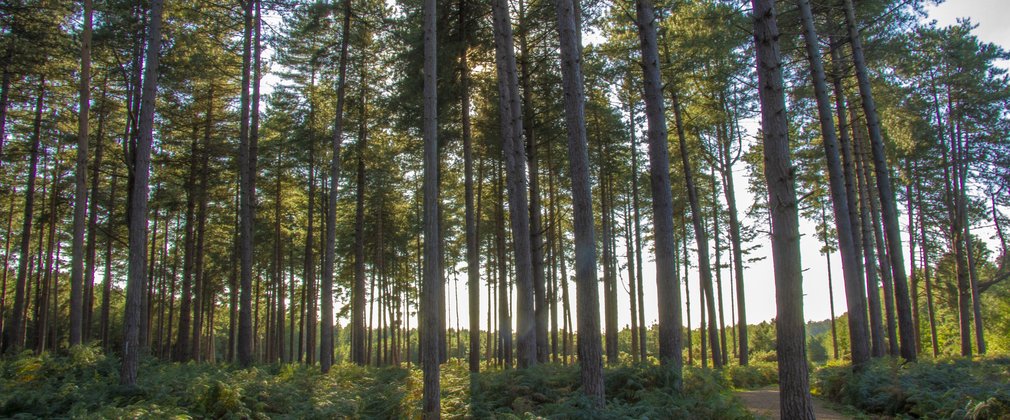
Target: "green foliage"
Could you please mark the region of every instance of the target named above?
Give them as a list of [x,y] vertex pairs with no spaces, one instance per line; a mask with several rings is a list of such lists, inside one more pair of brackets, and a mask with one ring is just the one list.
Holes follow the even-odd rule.
[[[149,358],[142,363],[137,388],[124,388],[118,385],[118,360],[93,347],[75,347],[67,354],[24,354],[0,362],[0,417],[187,418],[415,418],[420,411],[421,375],[418,369],[360,367],[346,364],[338,365],[324,376],[316,368],[296,365],[262,365],[244,370],[227,365],[163,363]],[[597,411],[581,393],[578,367],[546,364],[525,370],[493,370],[471,377],[464,364],[451,361],[444,365],[442,376],[442,408],[444,417],[505,418],[553,417],[564,418],[696,418],[728,419],[749,417],[730,392],[730,376],[713,371],[689,368],[685,370],[682,393],[675,390],[672,372],[658,365],[626,365],[606,370],[607,407]],[[771,366],[746,368],[751,372],[767,373]]]
[[854,373],[850,365],[832,364],[817,371],[812,382],[813,392],[836,402],[850,405],[869,413],[903,417],[972,419],[1007,418],[1010,414],[1010,359],[1002,357],[980,360],[952,359],[919,362],[915,364],[903,364],[897,359],[874,360],[859,373]]
[[657,365],[628,365],[606,370],[605,375],[607,406],[602,410],[594,409],[579,389],[579,373],[577,367],[548,364],[525,370],[484,373],[479,375],[473,394],[472,410],[468,414],[478,418],[496,417],[507,418],[525,418],[532,414],[546,417],[571,418],[745,418],[749,415],[728,391],[729,383],[724,377],[713,371],[690,368],[685,369],[682,392],[676,392],[672,386],[675,379],[669,370]]
[[734,388],[741,389],[754,389],[778,383],[778,374],[777,363],[773,362],[759,361],[752,361],[748,366],[732,365],[726,367],[723,372],[727,379]]

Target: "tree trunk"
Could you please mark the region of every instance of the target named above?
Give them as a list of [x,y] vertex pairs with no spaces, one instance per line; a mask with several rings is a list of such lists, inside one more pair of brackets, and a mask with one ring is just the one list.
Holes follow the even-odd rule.
[[547,332],[549,309],[546,286],[544,262],[544,247],[542,221],[542,211],[539,178],[538,140],[534,135],[534,127],[535,119],[533,115],[534,106],[532,98],[532,89],[530,85],[530,68],[529,57],[531,53],[527,40],[530,24],[527,20],[525,1],[520,0],[519,5],[519,36],[522,53],[521,65],[522,103],[523,118],[528,154],[529,188],[529,211],[531,247],[530,251],[534,294],[534,321],[537,362],[542,363],[547,362],[549,353]]
[[[856,199],[845,186],[846,180],[841,155],[845,151],[840,149],[830,103],[825,71],[809,0],[797,0],[803,25],[807,56],[810,63],[810,71],[814,86],[829,181],[829,186],[841,260],[849,318],[849,331],[853,364],[859,366],[870,358],[867,346],[866,321],[865,290],[862,284],[862,273],[858,261],[859,256],[856,244],[855,231],[851,216],[849,201]],[[843,136],[847,139],[841,105],[839,101],[837,104]],[[836,96],[840,94],[841,87],[839,79],[836,79]],[[836,100],[841,101],[840,95]]]
[[723,299],[721,267],[721,241],[719,220],[718,185],[718,181],[715,175],[715,169],[712,168],[710,177],[712,182],[712,195],[713,231],[715,259],[715,290],[717,301],[718,322],[719,330],[719,341],[721,356],[721,362],[724,366],[728,362],[726,336]]
[[27,282],[32,224],[34,215],[35,187],[41,139],[41,125],[45,91],[45,81],[43,77],[39,83],[39,89],[35,107],[28,179],[25,189],[24,209],[17,276],[15,286],[14,303],[10,317],[5,323],[3,337],[2,354],[16,354],[25,346],[25,332],[23,326],[25,322],[25,314],[27,307],[27,295],[26,286]]
[[733,136],[729,136],[724,144],[723,155],[722,174],[729,222],[735,285],[736,291],[736,328],[738,360],[741,366],[747,366],[749,362],[749,348],[746,317],[746,308],[744,279],[743,252],[741,234],[741,226],[738,215],[735,191],[735,184],[733,178],[733,165],[735,158],[730,158],[730,144],[733,140]]
[[890,173],[887,165],[879,118],[871,90],[869,77],[863,51],[852,0],[844,0],[847,31],[850,39],[860,94],[870,134],[871,147],[885,233],[887,240],[888,254],[891,259],[892,275],[900,335],[900,351],[903,358],[909,361],[915,361],[916,355],[908,287],[904,264],[897,211]]
[[707,310],[707,330],[714,368],[718,369],[722,368],[722,358],[720,353],[719,334],[717,328],[715,297],[712,278],[712,272],[708,250],[708,238],[703,223],[699,200],[695,183],[684,131],[678,94],[675,89],[671,89],[671,93],[682,162],[684,169],[684,177],[691,209],[691,216],[698,248],[698,253],[700,282],[704,293],[703,310]]
[[438,309],[440,296],[444,295],[442,286],[439,260],[440,250],[439,232],[438,177],[439,167],[437,134],[438,130],[437,111],[437,63],[436,56],[437,46],[436,31],[437,9],[435,0],[425,0],[423,4],[423,26],[424,48],[423,79],[423,136],[424,142],[423,165],[424,171],[423,208],[424,254],[422,295],[418,314],[423,314],[421,321],[423,325],[420,347],[422,358],[423,382],[423,417],[428,420],[440,418],[440,384],[439,377],[440,365],[439,361],[440,347],[439,331],[443,315]]
[[112,250],[114,238],[113,233],[115,217],[117,184],[118,177],[115,170],[111,173],[110,189],[108,203],[108,214],[106,224],[106,241],[104,255],[103,295],[100,310],[100,338],[103,348],[107,351],[111,350],[111,343],[109,337],[110,315],[110,304],[112,289]]
[[8,47],[3,60],[2,74],[0,84],[0,165],[3,165],[3,148],[6,138],[6,127],[7,113],[9,105],[9,97],[12,75],[11,66],[13,59],[13,48]]
[[566,0],[556,0],[555,5],[557,14],[560,43],[560,57],[570,171],[572,179],[573,219],[574,223],[578,329],[580,333],[578,351],[583,391],[597,408],[604,405],[604,389],[600,337],[599,302],[596,273],[596,253],[593,229],[592,200],[584,108],[585,100],[582,71],[581,33],[578,28],[581,17],[576,12],[574,1]]
[[244,26],[242,74],[241,83],[239,148],[238,153],[240,203],[239,208],[239,238],[238,251],[240,264],[239,285],[239,313],[237,349],[239,365],[249,367],[253,361],[254,332],[252,308],[253,300],[252,280],[255,190],[254,183],[255,172],[250,131],[251,106],[250,90],[253,55],[254,8],[256,0],[242,0]]
[[82,344],[83,328],[83,287],[86,219],[88,198],[87,194],[88,158],[90,95],[92,14],[92,0],[83,0],[83,26],[81,38],[81,67],[79,92],[78,135],[76,163],[71,267],[70,320],[70,346]]
[[[866,192],[870,205],[871,219],[873,226],[873,233],[877,254],[878,263],[881,271],[881,284],[883,289],[884,305],[884,316],[888,339],[888,353],[892,356],[899,356],[894,308],[894,295],[889,256],[885,247],[883,235],[881,228],[879,207],[876,195],[868,188]],[[864,162],[864,176],[868,184],[873,181],[868,171],[867,166]]]
[[922,351],[920,310],[919,277],[917,274],[917,251],[916,247],[917,241],[914,206],[914,196],[912,179],[918,175],[909,162],[908,167],[908,176],[909,182],[905,185],[907,209],[909,244],[911,298],[912,310],[915,338],[915,342],[917,353]]
[[931,267],[929,261],[929,245],[923,209],[924,205],[922,197],[922,187],[920,182],[920,178],[915,178],[916,182],[916,190],[919,209],[918,215],[919,223],[923,269],[925,288],[927,303],[927,315],[929,323],[931,342],[932,354],[934,358],[939,357],[939,349],[936,325],[936,319],[934,307],[931,277]]
[[[191,346],[188,352],[190,358],[199,362],[204,357],[201,348],[201,342],[205,294],[209,291],[205,281],[205,239],[207,220],[207,210],[209,198],[207,176],[200,176],[196,187],[197,201],[197,206],[195,218],[195,241],[193,245],[193,259],[191,273],[193,280],[193,308]],[[213,89],[211,89],[205,123],[201,149],[199,174],[209,174],[210,144],[213,121]]]
[[669,172],[670,167],[665,110],[662,93],[663,87],[660,74],[655,12],[652,0],[636,0],[636,22],[640,42],[644,83],[643,89],[648,127],[647,135],[649,144],[650,178],[654,224],[657,294],[660,303],[659,308],[659,357],[662,363],[670,367],[678,378],[676,388],[680,387],[680,377],[683,365],[682,340],[681,300],[679,282],[675,274],[673,219],[671,183]]
[[480,305],[480,271],[479,240],[477,235],[474,204],[473,177],[473,152],[470,113],[471,108],[470,89],[470,71],[467,58],[469,44],[467,23],[469,18],[469,4],[467,0],[460,0],[459,7],[460,43],[461,41],[460,62],[461,116],[464,155],[465,223],[468,301],[469,305],[469,351],[468,364],[470,372],[477,373],[480,368],[480,321],[479,317]]
[[[635,271],[633,279],[637,287],[637,295],[632,298],[637,299],[639,332],[637,336],[638,340],[639,359],[643,361],[647,360],[647,328],[645,324],[644,307],[643,266],[642,258],[639,193],[639,184],[638,149],[635,134],[637,127],[634,116],[634,104],[629,107],[631,122],[631,142],[630,146],[632,158],[632,198],[635,260]],[[674,275],[673,280],[679,291],[679,283],[676,268],[677,261],[675,256],[676,252],[675,239],[672,246],[674,257],[672,261],[674,268]],[[672,211],[671,213],[671,230],[672,228]],[[667,153],[667,162],[670,160]]]
[[852,244],[855,256],[853,269],[858,276],[849,277],[845,276],[843,267],[843,280],[849,316],[848,323],[851,356],[854,365],[860,366],[871,357],[871,336],[867,317],[863,315],[867,313],[867,295],[863,277],[866,273],[862,257],[862,225],[858,208],[859,198],[857,194],[858,178],[855,174],[851,141],[847,122],[845,96],[842,84],[843,67],[839,55],[840,43],[830,37],[830,52],[833,69],[832,74],[832,86],[835,99],[835,111],[838,122],[839,144],[848,209],[848,218],[851,226]]
[[519,90],[511,22],[508,3],[504,0],[495,0],[492,5],[495,39],[496,65],[498,77],[499,98],[501,117],[502,147],[505,158],[508,190],[509,216],[513,240],[513,251],[515,255],[516,284],[517,364],[519,368],[531,367],[537,363],[537,346],[535,326],[535,299],[531,247],[531,235],[526,173],[527,158],[522,137],[524,124]]
[[[98,200],[104,151],[104,130],[107,113],[105,109],[108,77],[103,82],[98,123],[96,135],[96,141],[95,156],[92,169],[90,199],[88,203],[87,239],[85,259],[85,291],[83,306],[83,334],[84,340],[89,341],[93,339],[92,330],[92,324],[94,305],[94,287],[97,241],[96,234],[98,219]],[[106,206],[106,211],[111,212],[111,206]]]
[[126,308],[124,320],[124,341],[120,384],[131,387],[136,386],[137,370],[139,362],[142,294],[146,288],[146,252],[145,254],[150,159],[154,120],[161,41],[161,25],[163,0],[151,0],[147,39],[147,55],[144,68],[145,73],[143,83],[139,122],[139,135],[132,161],[133,184],[130,192],[129,235],[129,256],[126,298]]
[[850,110],[852,115],[853,137],[853,155],[859,192],[860,206],[862,248],[866,273],[866,287],[870,314],[869,318],[870,322],[871,348],[873,357],[883,357],[886,352],[884,341],[883,325],[875,255],[876,249],[873,242],[873,230],[870,212],[870,193],[867,177],[869,172],[865,167],[862,148],[864,142],[859,136],[856,123],[855,112]]
[[783,88],[782,63],[779,51],[779,34],[773,0],[752,0],[753,8],[758,81],[764,139],[764,171],[768,185],[772,230],[771,234],[776,290],[776,342],[779,371],[781,418],[786,419],[814,419],[813,406],[809,392],[803,311],[802,271],[794,168],[790,160],[787,118]]
[[632,236],[632,222],[631,217],[630,204],[626,203],[624,210],[624,228],[625,248],[627,261],[626,265],[628,270],[628,282],[629,286],[628,295],[630,306],[631,328],[631,350],[633,362],[639,362],[640,351],[639,350],[639,337],[637,294],[637,286],[635,274],[635,255]]
[[[346,91],[346,77],[348,54],[350,22],[352,10],[350,0],[344,0],[344,8],[339,69],[337,85],[337,103],[335,112],[334,135],[331,146],[330,189],[326,218],[326,242],[322,272],[321,314],[322,318],[320,361],[322,373],[328,372],[332,364],[333,342],[332,330],[334,322],[333,315],[333,273],[335,261],[337,190],[339,179],[341,145],[343,138],[343,116]],[[352,361],[360,365],[365,364],[364,344],[361,340],[364,332],[363,313],[365,300],[364,291],[364,257],[362,232],[363,216],[364,172],[363,162],[359,153],[358,172],[358,197],[355,228],[355,263],[354,282],[352,290],[352,339]],[[361,149],[360,154],[364,149],[364,140],[362,139]],[[361,124],[365,124],[363,118]]]
[[[510,313],[508,272],[506,262],[506,247],[504,213],[504,207],[499,204],[496,208],[496,240],[495,247],[498,272],[498,285],[497,289],[499,321],[499,358],[506,369],[512,368],[513,357],[512,318]],[[503,165],[499,163],[497,169],[497,187],[496,196],[501,199],[504,193],[504,177],[502,169]]]

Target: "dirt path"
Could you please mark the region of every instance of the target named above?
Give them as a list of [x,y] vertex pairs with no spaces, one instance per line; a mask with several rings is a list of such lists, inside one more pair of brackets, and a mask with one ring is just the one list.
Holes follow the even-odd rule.
[[[735,394],[742,400],[744,405],[758,418],[779,419],[780,415],[779,391],[777,385],[755,390],[740,391]],[[852,418],[832,410],[828,409],[822,401],[814,398],[814,414],[817,419],[828,420],[844,420]]]

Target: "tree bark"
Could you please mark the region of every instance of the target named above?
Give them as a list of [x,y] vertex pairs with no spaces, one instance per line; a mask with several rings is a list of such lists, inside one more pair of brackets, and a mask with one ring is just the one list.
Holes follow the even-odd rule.
[[654,240],[656,267],[657,297],[661,303],[659,307],[659,357],[662,363],[672,369],[677,378],[676,389],[681,387],[680,377],[683,368],[681,302],[679,282],[676,276],[674,253],[675,242],[673,230],[673,208],[666,120],[662,91],[663,87],[660,74],[655,11],[652,0],[636,0],[636,22],[640,42],[644,85],[643,89],[648,127],[647,135],[649,146],[650,178],[654,224]]
[[467,0],[459,0],[459,10],[460,42],[462,46],[460,52],[461,118],[464,154],[465,224],[468,296],[469,308],[469,347],[468,366],[470,372],[477,373],[480,369],[480,266],[479,245],[476,226],[473,183],[473,152],[470,113],[471,108],[470,85],[470,71],[467,56],[469,49],[469,36],[467,24],[469,17],[469,4]]
[[691,209],[691,216],[698,248],[699,271],[701,286],[704,293],[703,310],[707,310],[707,317],[708,323],[707,330],[714,368],[718,369],[722,368],[722,358],[720,353],[719,334],[717,328],[715,297],[708,248],[708,238],[703,223],[701,210],[688,150],[684,130],[678,94],[675,89],[671,89],[672,104],[674,111],[676,127],[684,172],[684,177]]
[[[350,0],[344,0],[344,8],[339,69],[337,85],[337,103],[335,112],[334,135],[331,146],[330,184],[329,203],[327,207],[326,224],[326,243],[322,273],[321,313],[322,319],[320,361],[322,372],[327,373],[332,365],[333,341],[332,330],[334,322],[333,317],[333,273],[335,261],[337,190],[339,179],[341,145],[343,138],[343,116],[346,91],[346,76],[348,56],[350,22],[352,10]],[[364,260],[362,229],[362,219],[364,187],[362,182],[364,177],[364,167],[359,154],[358,197],[355,231],[355,269],[352,293],[352,336],[355,340],[352,349],[352,361],[362,366],[365,361],[364,344],[361,340],[364,332],[363,313],[365,300],[364,291]],[[362,139],[361,149],[359,153],[363,153],[364,143]],[[361,124],[365,124],[363,118]]]
[[[798,0],[811,76],[814,86],[829,181],[829,186],[844,280],[849,317],[849,330],[853,365],[858,366],[869,360],[869,351],[865,345],[867,338],[865,327],[866,323],[865,289],[862,284],[862,273],[858,262],[859,258],[849,204],[849,199],[855,199],[845,185],[846,180],[841,157],[841,153],[833,118],[821,52],[809,0]],[[844,137],[844,116],[839,102],[839,115]],[[835,93],[840,95],[840,83]]]
[[782,64],[778,42],[779,34],[773,0],[752,0],[753,8],[758,81],[764,139],[764,170],[769,192],[769,207],[772,223],[772,253],[774,264],[776,291],[776,342],[779,371],[781,418],[786,419],[814,419],[813,408],[809,390],[803,312],[802,273],[797,203],[795,189],[795,169],[791,164],[789,153],[788,124],[783,87]]
[[853,158],[855,165],[857,183],[859,191],[862,247],[863,252],[868,303],[870,314],[869,319],[870,323],[871,349],[873,357],[883,357],[886,352],[879,290],[878,286],[879,282],[875,258],[876,249],[873,242],[874,235],[871,217],[868,178],[869,171],[865,168],[866,164],[862,149],[864,141],[859,136],[856,123],[855,112],[850,110],[852,115],[853,137]]
[[495,40],[495,51],[499,93],[499,104],[501,115],[502,148],[505,159],[508,190],[509,216],[512,233],[513,252],[515,256],[516,288],[517,364],[519,368],[533,367],[537,362],[537,352],[534,283],[531,250],[531,235],[526,173],[527,159],[523,138],[524,126],[511,22],[509,15],[509,6],[506,0],[495,0],[492,5]]
[[255,191],[254,181],[255,171],[252,154],[252,143],[250,133],[251,106],[250,90],[253,55],[254,8],[256,0],[240,0],[243,8],[243,54],[240,108],[240,126],[238,158],[240,202],[239,209],[239,273],[239,312],[237,353],[239,364],[244,367],[250,366],[253,361],[254,332],[252,308],[253,300],[252,280]]
[[583,391],[597,408],[604,405],[604,391],[600,335],[599,302],[596,273],[596,250],[593,228],[592,201],[585,119],[585,99],[582,70],[581,36],[579,28],[580,17],[573,2],[569,0],[555,0],[560,42],[560,57],[570,171],[572,182],[573,216],[575,240],[576,289],[578,328],[579,332],[578,351]]
[[437,10],[435,0],[425,0],[423,4],[423,27],[424,49],[423,78],[423,175],[424,180],[423,197],[423,218],[424,254],[422,294],[420,310],[423,336],[420,345],[423,375],[423,417],[428,420],[440,418],[440,388],[439,375],[440,367],[439,358],[441,341],[439,332],[443,315],[439,310],[439,297],[443,295],[439,259],[440,252],[439,227],[438,183],[439,161],[438,157],[437,82],[437,45],[436,32]]
[[110,189],[108,203],[108,215],[106,223],[106,241],[104,255],[103,293],[100,311],[100,338],[103,348],[107,351],[111,351],[111,342],[109,338],[110,312],[112,285],[112,251],[114,238],[113,235],[114,222],[116,219],[116,197],[118,176],[115,170],[111,174]]
[[0,105],[0,167],[3,163],[3,148],[6,138],[6,127],[7,113],[9,105],[9,98],[12,75],[11,65],[13,60],[13,48],[8,47],[3,60],[2,76],[0,76]]
[[92,10],[92,0],[83,0],[83,28],[81,38],[81,68],[79,87],[78,136],[76,163],[71,267],[70,320],[70,346],[82,344],[83,328],[83,296],[85,237],[88,198],[87,191],[89,127],[91,60]]
[[863,261],[860,256],[862,247],[862,235],[858,209],[859,198],[856,193],[857,178],[854,172],[853,154],[851,148],[851,141],[847,124],[845,97],[842,84],[843,70],[839,55],[840,44],[832,37],[830,42],[830,54],[833,68],[832,75],[833,92],[835,97],[835,111],[838,121],[839,144],[847,203],[848,219],[850,223],[854,256],[853,266],[856,276],[845,276],[843,268],[843,280],[849,317],[848,324],[851,357],[854,365],[860,366],[871,358],[870,333],[867,317],[867,298],[866,287],[863,282],[864,268]]
[[916,354],[907,279],[905,271],[897,211],[890,173],[887,165],[880,123],[872,93],[854,8],[853,0],[843,0],[846,17],[846,26],[852,49],[859,89],[870,135],[871,148],[878,191],[881,203],[881,210],[889,255],[891,259],[892,275],[900,335],[900,354],[905,359],[913,362],[916,358]]
[[28,271],[31,235],[34,213],[35,187],[41,139],[41,125],[45,91],[45,78],[39,81],[39,89],[35,107],[28,179],[25,189],[24,209],[17,275],[15,286],[14,304],[9,318],[5,323],[3,337],[2,354],[15,354],[25,346],[25,313],[27,309],[27,294],[26,287],[28,276]]
[[154,120],[161,41],[161,33],[163,0],[151,0],[147,39],[147,55],[144,68],[144,76],[139,121],[139,134],[132,161],[133,182],[130,195],[128,276],[126,296],[126,308],[124,320],[124,343],[120,384],[131,387],[136,386],[137,370],[139,362],[142,294],[146,288],[146,234],[150,159]]

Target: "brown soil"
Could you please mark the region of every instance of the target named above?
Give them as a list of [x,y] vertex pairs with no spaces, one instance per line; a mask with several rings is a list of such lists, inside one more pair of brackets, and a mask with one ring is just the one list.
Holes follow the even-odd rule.
[[[779,391],[777,386],[772,386],[761,389],[737,392],[736,394],[742,401],[745,407],[754,414],[757,418],[778,419],[781,417],[780,410]],[[851,418],[826,407],[824,403],[814,397],[814,414],[817,419],[828,420],[845,420]]]

